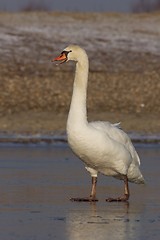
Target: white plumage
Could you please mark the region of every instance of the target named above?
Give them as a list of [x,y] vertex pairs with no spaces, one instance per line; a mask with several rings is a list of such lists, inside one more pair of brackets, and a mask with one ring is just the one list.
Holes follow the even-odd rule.
[[128,181],[136,183],[144,183],[144,179],[139,168],[140,164],[140,160],[136,151],[127,134],[119,128],[119,124],[112,124],[108,122],[97,121],[88,123],[87,119],[86,102],[88,75],[89,64],[87,54],[83,49],[76,45],[71,45],[64,49],[64,50],[58,58],[54,59],[56,61],[60,61],[65,62],[69,60],[76,61],[76,70],[73,88],[72,98],[67,123],[67,132],[69,144],[76,155],[85,163],[87,171],[92,175],[92,190],[89,198],[73,198],[74,201],[97,201],[96,196],[96,185],[98,172],[108,176],[112,176],[116,178],[124,180],[125,185],[124,196],[119,198],[108,198],[107,201],[126,201],[129,197]]

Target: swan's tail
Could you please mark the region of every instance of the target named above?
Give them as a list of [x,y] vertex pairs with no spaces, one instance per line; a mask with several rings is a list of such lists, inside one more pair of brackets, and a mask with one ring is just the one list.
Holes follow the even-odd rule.
[[142,175],[137,178],[129,178],[129,181],[137,184],[145,184],[145,181],[143,175],[141,174]]
[[128,175],[127,173],[128,179],[129,181],[137,184],[145,184],[145,181],[143,176],[141,172],[140,171],[139,167],[131,164],[128,170]]

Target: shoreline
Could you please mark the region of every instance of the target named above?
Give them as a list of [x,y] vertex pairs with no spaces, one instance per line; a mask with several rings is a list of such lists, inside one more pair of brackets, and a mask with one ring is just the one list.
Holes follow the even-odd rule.
[[[57,131],[46,134],[39,133],[35,134],[26,134],[21,133],[17,134],[18,133],[12,133],[0,132],[0,144],[67,144],[67,137],[66,132],[62,131]],[[134,132],[129,132],[127,133],[133,143],[138,144],[160,144],[160,134],[142,134]]]
[[[41,143],[39,142],[53,143],[58,141],[62,142],[66,142],[66,137],[65,132],[68,112],[65,113],[61,112],[62,113],[43,111],[28,111],[24,112],[12,114],[8,114],[0,117],[0,143],[10,142],[17,143]],[[108,121],[112,123],[120,122],[121,128],[131,137],[132,141],[136,142],[151,143],[160,143],[160,130],[159,114],[153,116],[150,114],[131,114],[116,112],[92,112],[88,111],[88,122],[97,121]]]

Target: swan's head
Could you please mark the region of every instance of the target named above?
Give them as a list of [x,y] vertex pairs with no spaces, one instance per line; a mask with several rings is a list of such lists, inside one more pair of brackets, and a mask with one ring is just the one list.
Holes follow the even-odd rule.
[[77,45],[70,45],[64,49],[59,56],[53,59],[52,62],[56,61],[60,63],[61,64],[70,60],[74,61],[78,61],[83,55],[87,55],[86,54],[85,50],[84,50],[80,47]]

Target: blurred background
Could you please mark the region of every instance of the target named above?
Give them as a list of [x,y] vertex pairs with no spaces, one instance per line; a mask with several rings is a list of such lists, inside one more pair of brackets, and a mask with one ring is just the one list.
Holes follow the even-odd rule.
[[69,0],[63,1],[65,0],[45,0],[47,1],[41,0],[1,0],[0,3],[0,7],[1,11],[31,11],[35,10],[56,11],[72,11],[93,12],[97,11],[104,12],[149,12],[154,11],[158,9],[160,9],[160,0],[122,0],[124,1],[114,0],[111,1],[107,0],[99,0],[98,2],[95,0],[83,0],[79,1]]
[[9,132],[49,132],[57,130],[64,130],[71,97],[74,74],[74,64],[69,63],[57,67],[49,61],[71,43],[77,44],[85,48],[90,60],[90,71],[88,95],[88,103],[89,120],[108,120],[114,122],[122,122],[122,126],[126,131],[154,133],[160,132],[160,110],[159,106],[160,98],[160,69],[159,65],[160,59],[160,0],[98,0],[83,0],[79,1],[69,0],[0,0],[0,54],[1,58],[0,65],[0,131]]

